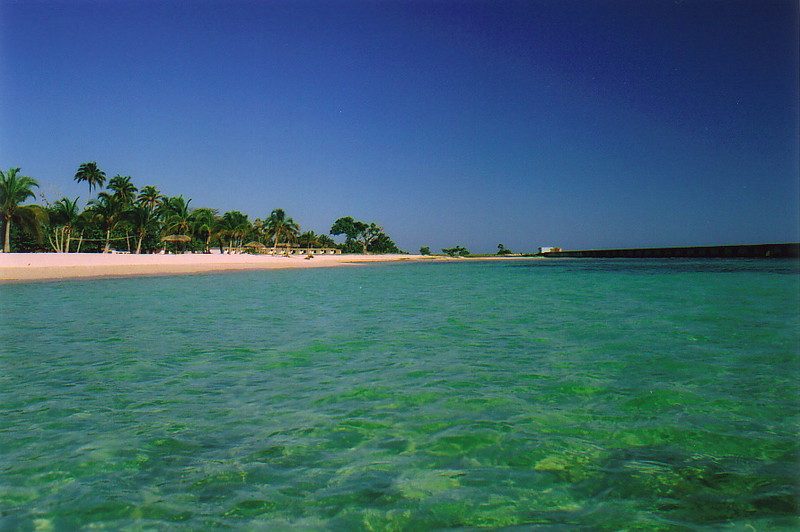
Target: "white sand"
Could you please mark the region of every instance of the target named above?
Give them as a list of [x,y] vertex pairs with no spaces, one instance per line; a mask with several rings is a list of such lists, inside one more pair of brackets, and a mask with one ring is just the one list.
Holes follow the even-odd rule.
[[420,255],[319,255],[307,261],[304,256],[276,256],[266,255],[180,254],[176,255],[136,254],[56,253],[0,253],[0,281],[54,280],[58,279],[103,277],[183,274],[237,270],[297,268],[324,267],[403,260],[432,260]]

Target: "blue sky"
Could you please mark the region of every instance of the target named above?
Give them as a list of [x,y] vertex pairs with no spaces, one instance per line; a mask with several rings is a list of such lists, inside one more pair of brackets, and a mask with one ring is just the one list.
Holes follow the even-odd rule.
[[156,185],[166,194],[192,198],[191,206],[243,211],[255,219],[280,206],[305,229],[326,234],[335,218],[347,215],[380,225],[406,251],[464,245],[474,252],[493,252],[500,241],[513,251],[531,251],[542,245],[572,249],[800,241],[800,136],[798,132],[798,10],[796,0],[672,0],[316,1],[162,0],[158,1],[0,0],[0,168],[18,167],[39,181],[49,202],[64,196],[88,198],[88,188],[71,180],[80,163],[94,160],[109,175],[130,175],[137,186]]

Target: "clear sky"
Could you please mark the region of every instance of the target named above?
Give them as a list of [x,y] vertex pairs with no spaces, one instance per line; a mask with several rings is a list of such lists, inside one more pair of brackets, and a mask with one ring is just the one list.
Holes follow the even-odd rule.
[[494,252],[499,241],[514,251],[535,251],[539,245],[572,249],[800,241],[800,136],[798,132],[798,0],[424,0],[160,1],[0,0],[0,168],[18,167],[39,181],[49,202],[64,196],[87,198],[88,188],[71,180],[81,162],[95,161],[109,175],[130,175],[137,186],[156,185],[166,194],[192,198],[191,206],[243,211],[253,220],[280,206],[305,229],[327,234],[334,219],[345,215],[381,225],[405,251],[463,245],[475,252]]

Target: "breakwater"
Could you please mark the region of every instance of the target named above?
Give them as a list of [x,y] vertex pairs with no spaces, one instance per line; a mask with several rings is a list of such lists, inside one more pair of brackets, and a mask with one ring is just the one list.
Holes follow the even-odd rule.
[[800,257],[800,243],[781,243],[779,244],[736,245],[681,247],[643,248],[637,249],[614,249],[592,250],[562,251],[542,253],[546,257],[615,258],[670,258],[674,257],[697,258],[795,258]]

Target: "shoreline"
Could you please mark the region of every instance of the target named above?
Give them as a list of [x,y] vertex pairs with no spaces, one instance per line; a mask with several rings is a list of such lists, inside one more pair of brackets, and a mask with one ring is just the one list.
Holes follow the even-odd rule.
[[0,284],[42,281],[57,281],[71,279],[98,279],[137,276],[161,276],[255,270],[353,266],[374,263],[401,262],[430,262],[476,260],[508,260],[531,259],[531,257],[502,257],[456,258],[451,257],[395,254],[375,255],[346,254],[334,255],[318,255],[308,260],[300,256],[198,254],[182,254],[170,255],[148,254],[135,255],[125,254],[77,253],[0,253]]

